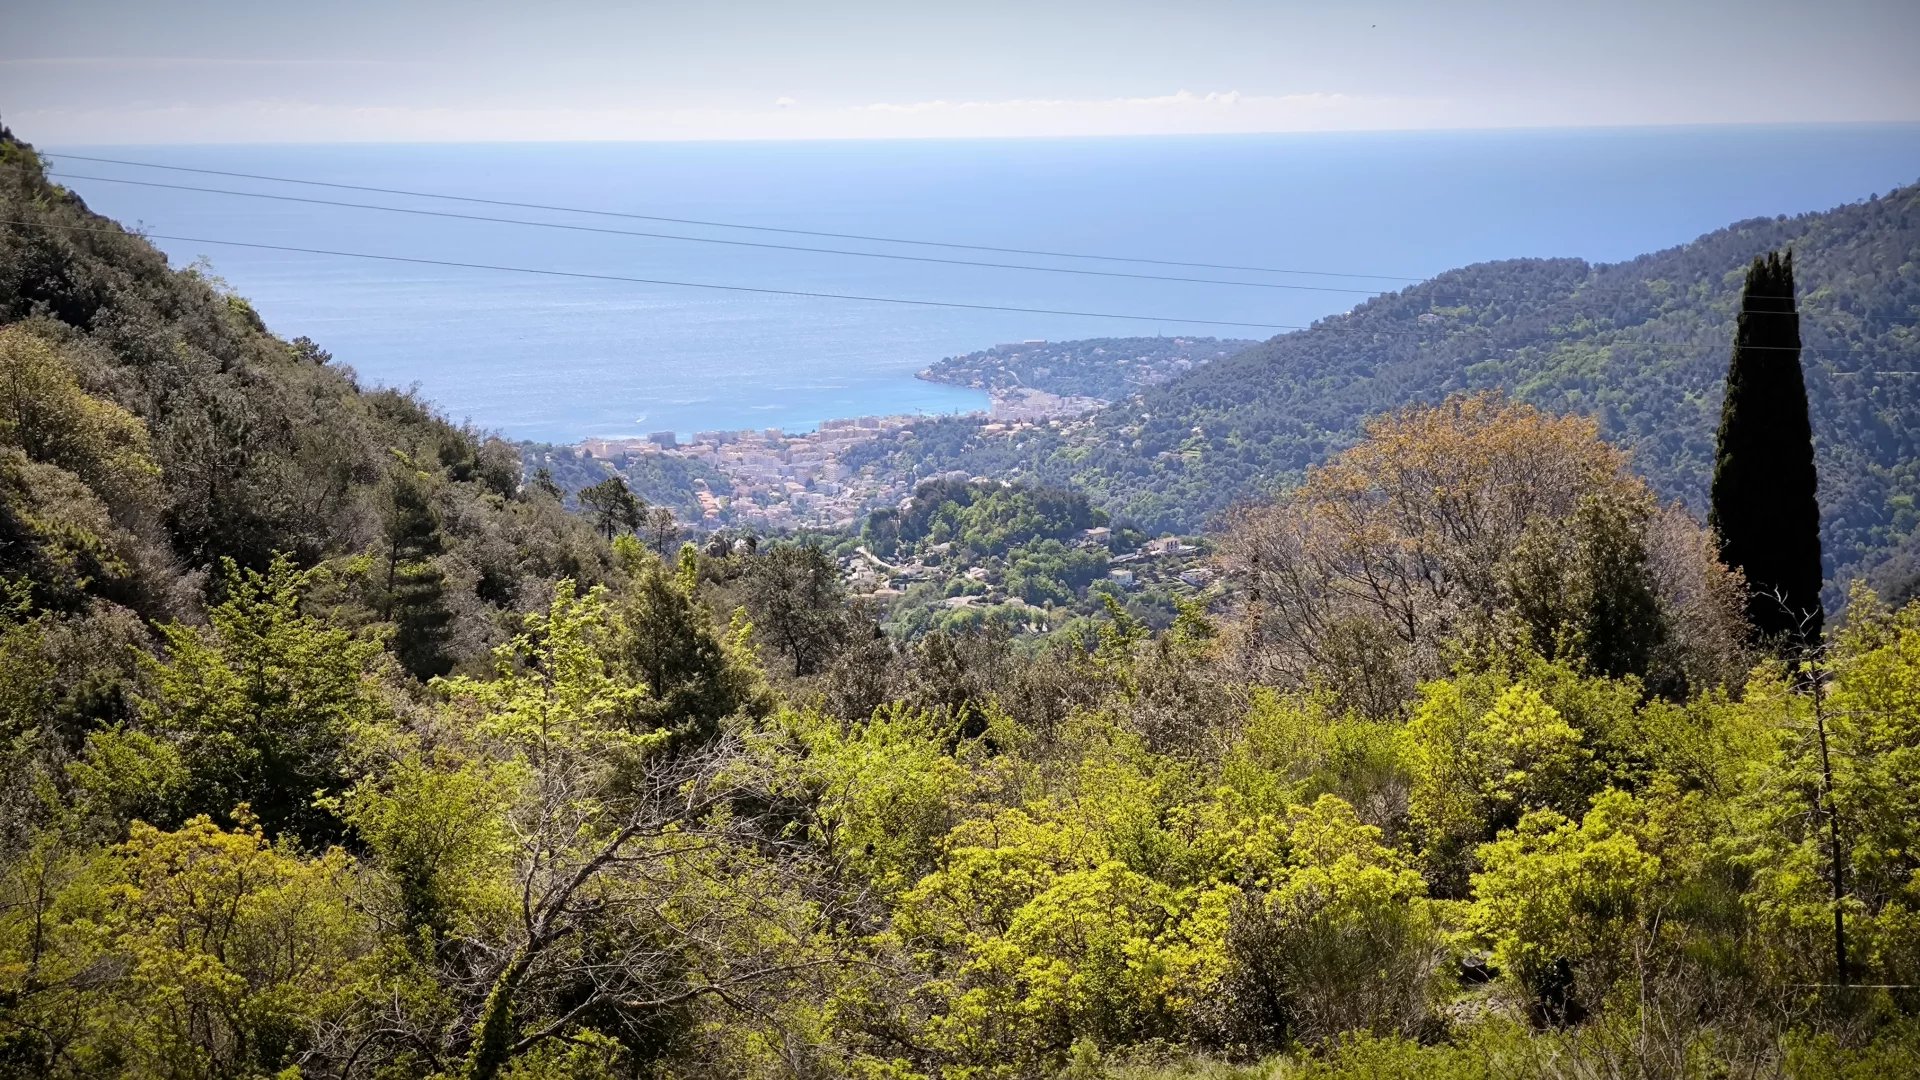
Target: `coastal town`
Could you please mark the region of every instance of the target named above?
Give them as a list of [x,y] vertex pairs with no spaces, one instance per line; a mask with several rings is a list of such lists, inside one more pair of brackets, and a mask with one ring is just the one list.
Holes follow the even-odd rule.
[[[700,514],[689,524],[708,529],[726,526],[768,531],[802,528],[845,528],[876,507],[893,505],[910,496],[913,480],[847,461],[850,449],[886,435],[908,436],[927,416],[897,415],[826,420],[811,432],[788,432],[775,428],[679,433],[664,430],[637,437],[586,439],[575,449],[621,472],[651,455],[666,455],[705,465],[714,477],[691,481]],[[1171,337],[1058,342],[1030,340],[945,359],[917,373],[918,379],[981,389],[989,395],[989,408],[967,416],[980,423],[983,437],[1016,437],[1036,427],[1058,427],[1139,389],[1231,351],[1246,343],[1203,338]]]
[[905,495],[903,480],[879,475],[872,467],[857,471],[841,459],[849,449],[885,434],[908,432],[919,417],[895,416],[828,420],[811,432],[790,434],[778,429],[697,432],[683,443],[674,432],[661,432],[635,439],[589,439],[580,444],[580,451],[621,468],[635,457],[654,454],[677,456],[704,463],[731,483],[722,487],[705,478],[693,481],[703,526],[737,525],[766,530],[812,526],[825,527],[849,524],[867,509]]
[[[704,464],[725,479],[721,484],[703,478],[692,481],[701,516],[694,524],[706,528],[733,526],[765,531],[805,528],[845,528],[874,507],[893,505],[910,496],[912,481],[871,464],[857,467],[846,460],[850,449],[885,435],[907,436],[928,417],[908,415],[827,420],[812,432],[788,433],[777,428],[698,432],[684,442],[673,432],[654,433],[642,438],[585,440],[577,450],[622,472],[647,454],[680,457]],[[1063,419],[1026,395],[1016,395],[1004,420],[991,413],[980,416],[983,436],[1013,436],[1035,427],[1059,425]]]

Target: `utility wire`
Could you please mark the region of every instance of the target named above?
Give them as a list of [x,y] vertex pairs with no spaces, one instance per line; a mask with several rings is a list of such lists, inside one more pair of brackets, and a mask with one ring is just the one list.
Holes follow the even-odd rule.
[[143,232],[134,235],[119,229],[61,225],[12,219],[0,219],[1,224],[76,232],[140,236],[146,238],[251,249],[354,258],[411,264],[675,287],[825,299],[832,299],[919,306],[1112,319],[1279,330],[1306,329],[1297,325],[1023,307],[1005,305],[819,292],[813,291],[646,278],[630,276],[536,268],[237,241]]
[[742,247],[998,269],[1242,287],[1376,296],[1381,290],[1268,282],[1253,282],[1090,269],[989,262],[896,253],[870,252],[640,231],[351,202],[280,194],[264,193],[55,172],[46,175],[67,179],[121,184],[211,194],[358,209],[459,220],[507,224],[601,234],[713,244]]
[[513,201],[220,170],[72,154],[44,153],[45,157],[348,190],[420,198],[707,227],[736,229],[804,236],[1058,258],[1135,263],[1187,268],[1410,282],[1425,280],[1414,276],[1305,270],[1016,248],[755,225]]
[[[1382,290],[1234,280],[990,262],[882,252],[871,252],[639,231],[343,201],[317,198],[51,171],[47,175],[63,179],[120,184],[170,190],[395,213],[438,218],[504,224],[569,231],[752,248],[973,267],[1196,284],[1377,296]],[[148,165],[147,167],[344,188],[486,203],[501,201],[426,194],[314,181],[296,180],[173,166]],[[1399,278],[1389,275],[1341,275],[1345,277],[1376,277],[1383,280],[1428,281],[1430,289],[1455,300],[1484,301],[1495,297],[1448,290],[1447,286],[1430,279]],[[1847,317],[1860,321],[1897,322],[1920,319],[1920,315],[1894,316],[1849,313]],[[1636,292],[1633,287],[1585,288],[1576,285],[1567,296]],[[503,204],[578,213],[604,213],[519,203]],[[800,232],[806,235],[843,235],[847,234],[816,234],[768,227],[727,225],[731,228],[763,228],[776,232]],[[124,164],[136,163],[58,154],[48,156]],[[676,222],[683,219],[649,218],[643,215],[615,215]],[[1526,288],[1549,289],[1553,287],[1526,282]],[[1308,274],[1318,271],[1263,271]],[[1108,258],[1101,256],[1060,256],[1065,257]],[[933,243],[889,240],[895,243]],[[1751,314],[1772,314],[1776,312],[1744,312]],[[1256,273],[1260,268],[1240,268]],[[702,222],[684,222],[691,224],[719,224]],[[1152,262],[1157,260],[1119,260],[1114,260]],[[983,249],[1017,251],[1023,249]],[[968,245],[935,245],[964,247]]]
[[[1425,337],[1426,331],[1380,329],[1356,326],[1284,324],[1040,308],[966,302],[863,295],[685,281],[338,250],[131,231],[122,228],[66,225],[17,219],[0,219],[0,224],[57,231],[153,239],[231,247],[544,276],[747,293],[870,302],[913,306],[1157,322],[1292,331],[1314,330],[1325,333],[1355,333],[1375,336]],[[1628,340],[1606,343],[1604,347],[1628,347],[1648,349],[1678,349],[1695,352],[1712,347],[1684,343]],[[1822,350],[1781,346],[1743,346],[1763,351],[1797,351],[1804,355],[1833,355]]]

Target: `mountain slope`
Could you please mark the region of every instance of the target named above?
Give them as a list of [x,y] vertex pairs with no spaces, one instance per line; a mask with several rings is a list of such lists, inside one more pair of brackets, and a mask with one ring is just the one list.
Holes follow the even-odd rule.
[[[7,414],[39,418],[0,426],[0,579],[27,587],[32,604],[82,613],[106,604],[150,622],[194,618],[223,557],[260,569],[282,552],[304,566],[366,554],[382,567],[376,574],[341,563],[362,618],[381,622],[391,615],[398,578],[429,582],[451,659],[476,659],[518,624],[514,612],[544,604],[550,581],[566,575],[594,581],[609,567],[604,547],[551,497],[521,491],[517,449],[448,423],[407,392],[361,390],[354,373],[305,339],[289,342],[270,334],[249,304],[197,269],[174,270],[154,247],[47,180],[33,150],[0,127],[0,366]],[[413,563],[403,575],[388,555],[404,549]],[[35,438],[29,427],[63,433],[63,438]]]
[[1365,416],[1458,391],[1498,387],[1541,407],[1592,413],[1662,493],[1702,511],[1741,275],[1754,255],[1791,246],[1800,276],[1807,374],[1820,465],[1828,571],[1837,580],[1861,573],[1913,542],[1920,483],[1920,376],[1880,373],[1920,369],[1920,187],[1814,214],[1743,222],[1671,249],[1619,264],[1593,265],[1573,259],[1503,261],[1462,268],[1194,370],[1062,431],[990,435],[959,421],[926,426],[873,452],[893,465],[928,475],[955,468],[986,474],[1022,474],[1083,490],[1108,509],[1152,531],[1196,529],[1235,501],[1290,483],[1304,468],[1352,441]]

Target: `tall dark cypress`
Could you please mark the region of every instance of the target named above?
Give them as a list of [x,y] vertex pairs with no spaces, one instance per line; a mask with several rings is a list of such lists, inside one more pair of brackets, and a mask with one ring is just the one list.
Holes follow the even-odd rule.
[[446,581],[435,561],[443,546],[438,521],[426,490],[409,468],[402,466],[395,479],[387,528],[389,551],[383,614],[395,624],[392,648],[404,668],[422,680],[445,674],[452,668],[446,649],[451,614],[445,603]]
[[1748,617],[1759,636],[1790,652],[1818,641],[1824,616],[1820,598],[1822,579],[1816,473],[1805,383],[1800,360],[1801,347],[1791,255],[1772,254],[1755,260],[1748,271],[1726,386],[1712,487],[1710,523],[1719,533],[1723,561],[1744,573],[1748,587]]

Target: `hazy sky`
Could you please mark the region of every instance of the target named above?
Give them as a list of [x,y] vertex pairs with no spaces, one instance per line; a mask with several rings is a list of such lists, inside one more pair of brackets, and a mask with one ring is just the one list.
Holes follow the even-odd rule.
[[608,3],[468,0],[0,0],[0,119],[41,144],[249,141],[765,138],[1082,134],[1920,120],[1920,0],[1723,0],[1301,3],[1224,0],[1100,0],[1086,3],[878,0],[829,4],[784,0]]

